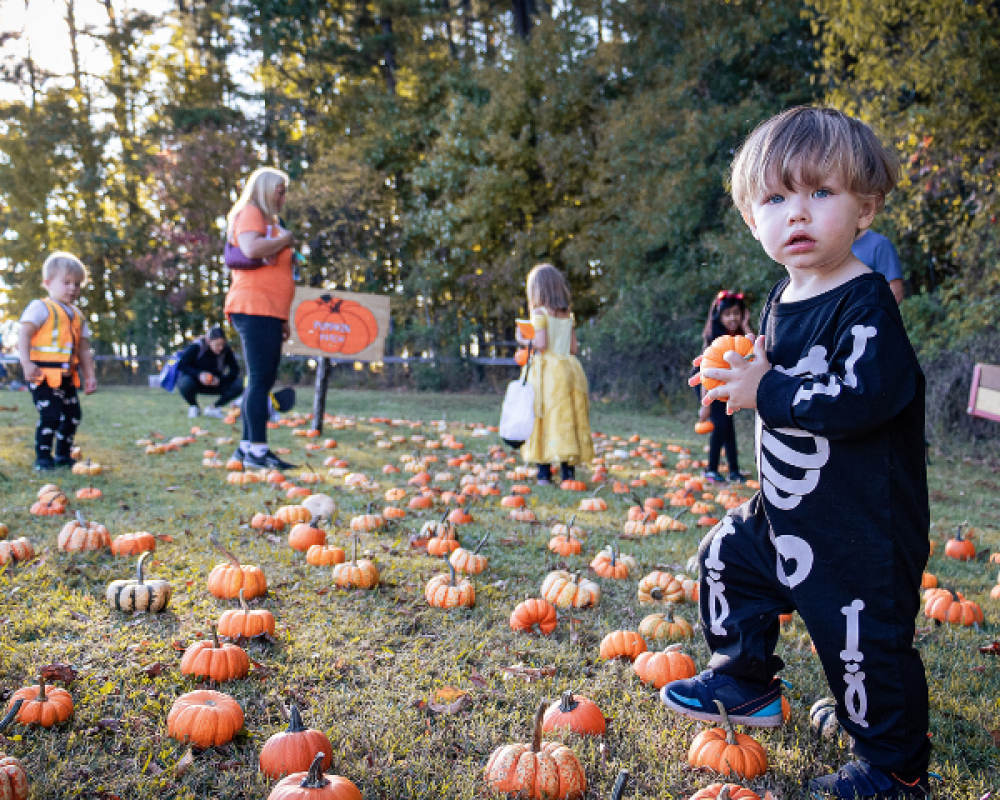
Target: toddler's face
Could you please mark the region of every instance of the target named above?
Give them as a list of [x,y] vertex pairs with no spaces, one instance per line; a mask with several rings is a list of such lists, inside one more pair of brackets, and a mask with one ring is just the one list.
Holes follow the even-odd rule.
[[869,227],[877,209],[876,198],[860,196],[847,189],[840,175],[830,174],[817,186],[807,186],[797,183],[790,188],[775,182],[768,182],[761,196],[753,200],[751,208],[745,218],[753,233],[770,257],[789,268],[826,272],[843,265],[851,258],[851,246],[858,231]]
[[51,298],[59,302],[67,305],[75,303],[80,295],[83,283],[82,279],[68,271],[64,271],[43,282]]

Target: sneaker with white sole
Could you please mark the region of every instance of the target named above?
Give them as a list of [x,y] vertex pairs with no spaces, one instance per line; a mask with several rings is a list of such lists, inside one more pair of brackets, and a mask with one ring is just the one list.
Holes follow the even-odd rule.
[[808,785],[810,797],[819,800],[827,798],[839,800],[913,800],[931,797],[927,772],[908,780],[895,774],[878,768],[866,761],[859,759],[847,763],[835,773],[811,780]]
[[223,411],[217,406],[213,405],[206,408],[203,413],[205,417],[210,417],[220,419],[225,416]]
[[692,678],[674,681],[663,686],[660,693],[662,702],[669,708],[689,718],[714,723],[721,722],[721,715],[714,701],[719,700],[725,707],[730,723],[755,727],[781,727],[783,720],[781,704],[782,684],[778,678],[773,678],[765,689],[753,688],[743,682],[709,669]]
[[196,405],[190,405],[187,414],[188,418],[195,418],[199,416],[200,412],[200,408]]

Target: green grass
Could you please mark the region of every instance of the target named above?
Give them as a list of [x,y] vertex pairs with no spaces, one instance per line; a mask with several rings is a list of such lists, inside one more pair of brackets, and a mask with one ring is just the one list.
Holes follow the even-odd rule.
[[[140,529],[171,537],[159,542],[150,575],[171,580],[175,593],[166,614],[128,616],[109,610],[102,596],[109,580],[131,576],[134,561],[105,555],[69,557],[56,551],[56,536],[66,517],[32,517],[27,510],[44,479],[30,472],[34,416],[27,393],[0,395],[0,520],[35,544],[40,556],[30,563],[0,569],[0,700],[32,681],[41,664],[70,662],[80,674],[70,687],[76,706],[71,722],[48,730],[11,727],[0,750],[23,761],[31,777],[33,798],[265,798],[272,784],[257,772],[257,753],[268,736],[282,728],[280,705],[296,699],[308,724],[326,731],[335,746],[332,771],[354,780],[366,798],[483,798],[482,768],[490,752],[503,743],[528,740],[528,723],[539,700],[576,687],[599,703],[611,721],[604,741],[565,736],[586,767],[590,798],[607,797],[618,769],[627,768],[635,777],[628,798],[684,798],[713,779],[686,767],[686,748],[701,726],[669,714],[626,664],[597,659],[599,640],[613,628],[635,628],[648,609],[637,606],[634,581],[601,581],[603,596],[597,609],[579,611],[572,638],[565,613],[552,637],[514,635],[506,624],[510,612],[560,560],[545,549],[550,523],[565,519],[579,498],[552,488],[535,489],[529,500],[542,525],[511,523],[494,497],[476,504],[464,540],[473,543],[489,529],[489,569],[474,579],[478,599],[474,610],[431,610],[423,600],[423,585],[443,564],[408,547],[408,534],[425,519],[413,514],[388,532],[361,537],[378,562],[383,580],[377,590],[347,592],[332,588],[327,569],[309,567],[279,536],[259,535],[245,524],[268,501],[282,505],[284,497],[264,484],[243,491],[224,482],[224,471],[200,467],[202,449],[239,431],[217,420],[197,420],[210,434],[196,443],[159,457],[147,455],[133,442],[155,431],[172,437],[190,428],[178,398],[158,391],[109,389],[84,400],[84,420],[78,440],[86,455],[113,468],[94,480],[104,498],[73,503],[116,534]],[[939,543],[929,569],[985,607],[984,630],[935,627],[918,618],[919,647],[926,664],[931,695],[932,769],[944,777],[934,796],[968,800],[1000,786],[992,732],[1000,727],[998,661],[976,650],[996,638],[998,602],[988,599],[998,568],[979,561],[961,563],[942,558],[944,539],[963,520],[982,530],[978,549],[1000,551],[1000,482],[994,462],[935,454],[931,472],[933,536]],[[206,573],[220,560],[207,539],[212,524],[243,561],[263,566],[271,591],[258,604],[273,611],[279,624],[275,643],[247,646],[255,665],[248,679],[223,685],[246,710],[246,729],[228,746],[198,753],[187,770],[176,768],[189,747],[166,736],[166,715],[174,698],[196,686],[179,672],[180,647],[206,635],[211,621],[234,603],[214,599],[206,590]],[[327,411],[359,418],[355,429],[327,432],[340,442],[336,453],[379,481],[381,489],[370,498],[331,483],[323,487],[340,505],[339,525],[331,528],[329,540],[346,544],[346,522],[395,482],[410,475],[382,476],[380,466],[414,450],[409,446],[377,450],[373,431],[432,434],[430,427],[396,429],[367,422],[373,416],[428,421],[442,418],[480,462],[495,438],[473,438],[469,423],[495,423],[498,397],[332,391]],[[803,781],[844,761],[843,743],[819,742],[810,734],[806,713],[811,701],[829,692],[798,618],[783,632],[778,652],[785,661],[793,718],[782,730],[755,733],[768,752],[772,768],[751,786],[781,798],[801,798]],[[701,448],[691,431],[692,420],[627,412],[596,402],[593,429]],[[692,524],[687,532],[619,543],[640,561],[639,577],[660,563],[681,569],[703,533]],[[583,571],[597,547],[616,541],[628,501],[605,490],[610,511],[577,520],[589,531],[584,552],[568,564]],[[451,715],[427,710],[436,690],[446,685],[468,691],[472,706]],[[302,462],[304,441],[285,428],[273,432],[272,444],[291,447],[293,461]],[[529,681],[505,670],[512,665],[552,669],[554,674]],[[62,472],[57,482],[70,494],[88,479]],[[709,656],[700,635],[687,646],[698,665]],[[749,419],[742,419],[739,438],[748,462],[751,449]],[[646,463],[630,458],[621,476],[633,477]],[[697,611],[688,605],[681,613],[693,622]]]

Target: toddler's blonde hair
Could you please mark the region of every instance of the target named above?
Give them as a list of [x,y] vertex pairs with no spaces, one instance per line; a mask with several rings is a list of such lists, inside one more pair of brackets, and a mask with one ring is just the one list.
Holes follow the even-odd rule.
[[279,211],[275,198],[277,188],[282,185],[287,187],[289,182],[288,175],[284,172],[272,167],[260,167],[252,172],[246,182],[239,198],[234,205],[227,216],[227,236],[231,237],[235,218],[247,205],[251,204],[258,208],[266,217],[276,221]]
[[559,270],[549,263],[539,263],[528,274],[526,282],[526,292],[528,303],[530,308],[544,307],[550,310],[559,311],[569,311],[571,306],[571,298],[569,286],[565,278]]
[[797,185],[818,188],[830,173],[839,175],[849,191],[862,196],[875,197],[878,209],[884,204],[885,196],[897,185],[899,165],[895,155],[886,149],[866,124],[833,108],[801,106],[789,109],[761,123],[752,131],[735,156],[731,171],[731,195],[738,209],[747,217],[754,200],[759,200],[769,189],[779,185],[791,190]]
[[42,264],[42,275],[43,281],[51,280],[65,273],[69,273],[73,277],[79,279],[82,285],[88,280],[88,274],[86,268],[79,258],[68,252],[62,251],[57,251],[50,254]]

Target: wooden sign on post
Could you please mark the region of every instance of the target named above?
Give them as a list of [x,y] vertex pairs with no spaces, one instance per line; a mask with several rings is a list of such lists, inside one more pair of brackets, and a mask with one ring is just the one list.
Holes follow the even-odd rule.
[[343,292],[324,289],[297,287],[291,308],[290,321],[290,336],[283,347],[286,354],[305,355],[315,357],[318,363],[313,406],[314,428],[321,433],[325,406],[330,358],[367,362],[380,361],[384,354],[384,345],[389,325],[389,298],[383,295]]

